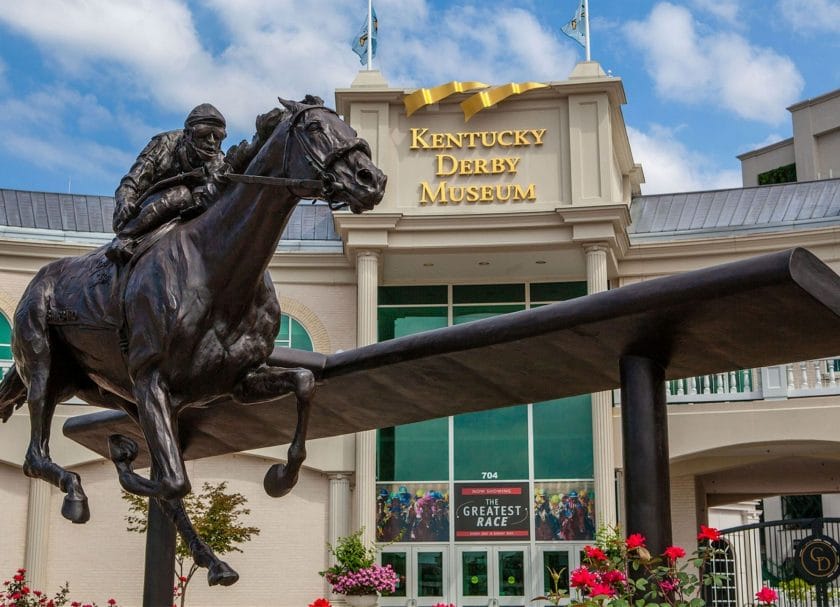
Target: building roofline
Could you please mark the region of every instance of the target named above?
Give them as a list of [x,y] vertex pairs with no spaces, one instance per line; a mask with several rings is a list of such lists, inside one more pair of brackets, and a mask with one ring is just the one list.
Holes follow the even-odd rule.
[[840,181],[840,177],[828,179],[817,179],[809,181],[802,181],[760,185],[731,188],[721,188],[704,190],[673,192],[668,192],[653,194],[649,194],[638,196],[634,196],[632,200],[647,198],[674,196],[722,192],[745,190],[786,186],[796,186],[811,183]]
[[742,161],[753,157],[761,155],[774,150],[794,145],[794,138],[792,137],[752,150],[748,151],[736,156],[737,159]]
[[796,103],[788,107],[787,111],[794,112],[807,107],[819,104],[836,97],[840,97],[840,88],[835,90],[825,93],[816,97],[807,99]]

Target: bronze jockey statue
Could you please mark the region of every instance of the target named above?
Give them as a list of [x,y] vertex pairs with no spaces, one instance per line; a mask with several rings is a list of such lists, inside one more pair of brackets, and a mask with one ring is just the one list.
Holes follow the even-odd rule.
[[221,151],[221,142],[226,136],[226,120],[212,104],[204,103],[194,108],[186,118],[183,129],[164,132],[153,137],[140,154],[128,173],[122,179],[115,193],[115,206],[113,228],[117,236],[106,251],[107,257],[115,262],[125,262],[131,258],[138,238],[177,216],[191,217],[202,213],[218,196],[222,176],[228,169]]

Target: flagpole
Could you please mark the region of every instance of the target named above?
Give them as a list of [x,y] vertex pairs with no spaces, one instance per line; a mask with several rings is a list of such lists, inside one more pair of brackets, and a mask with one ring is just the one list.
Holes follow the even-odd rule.
[[586,32],[585,39],[585,48],[586,62],[591,61],[590,42],[590,35],[589,12],[589,0],[584,0],[584,6],[585,32]]
[[372,0],[368,0],[368,25],[367,30],[368,34],[367,41],[367,69],[368,71],[372,70],[372,50],[374,31],[373,33],[372,12]]

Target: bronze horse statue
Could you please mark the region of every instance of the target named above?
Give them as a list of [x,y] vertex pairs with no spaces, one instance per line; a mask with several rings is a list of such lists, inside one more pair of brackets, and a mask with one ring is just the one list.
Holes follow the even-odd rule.
[[327,199],[332,207],[348,206],[354,214],[372,209],[382,198],[387,177],[371,162],[369,146],[330,108],[280,100],[288,113],[261,146],[242,175],[238,175],[206,212],[190,221],[170,223],[122,270],[105,258],[105,246],[78,257],[60,259],[43,267],[29,284],[16,310],[12,342],[14,363],[0,384],[0,417],[5,422],[15,409],[28,402],[31,419],[31,440],[25,457],[24,474],[50,482],[65,493],[61,515],[75,523],[85,523],[91,515],[79,475],[51,461],[49,450],[50,427],[56,404],[75,395],[91,405],[123,410],[139,424],[151,453],[153,475],[147,480],[130,467],[137,454],[137,443],[121,435],[110,436],[109,449],[124,490],[157,499],[191,550],[196,564],[208,568],[209,584],[233,584],[239,576],[198,538],[181,502],[191,488],[178,438],[179,413],[186,408],[207,405],[222,397],[244,404],[262,403],[294,390],[297,400],[297,422],[286,463],[272,466],[265,478],[266,491],[275,496],[286,494],[295,485],[305,454],[305,437],[315,379],[307,369],[274,367],[267,364],[279,326],[280,308],[267,268],[292,211],[302,197]]

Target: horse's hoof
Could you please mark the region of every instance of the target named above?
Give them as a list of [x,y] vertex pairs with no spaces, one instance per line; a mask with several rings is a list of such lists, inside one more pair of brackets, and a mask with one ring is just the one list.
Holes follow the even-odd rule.
[[237,582],[239,578],[238,573],[231,568],[228,564],[222,561],[218,561],[211,566],[208,570],[208,584],[212,586],[216,585],[229,586]]
[[285,464],[278,463],[271,466],[264,477],[264,488],[267,494],[272,497],[280,497],[284,496],[290,492],[297,482],[297,475],[293,478],[289,478],[287,474],[287,468]]
[[63,501],[61,512],[64,517],[74,523],[79,524],[86,523],[90,518],[90,512],[87,498],[72,497],[66,494]]
[[120,463],[130,464],[136,459],[138,452],[138,447],[135,441],[123,435],[117,434],[109,436],[109,452],[110,458],[115,464]]

